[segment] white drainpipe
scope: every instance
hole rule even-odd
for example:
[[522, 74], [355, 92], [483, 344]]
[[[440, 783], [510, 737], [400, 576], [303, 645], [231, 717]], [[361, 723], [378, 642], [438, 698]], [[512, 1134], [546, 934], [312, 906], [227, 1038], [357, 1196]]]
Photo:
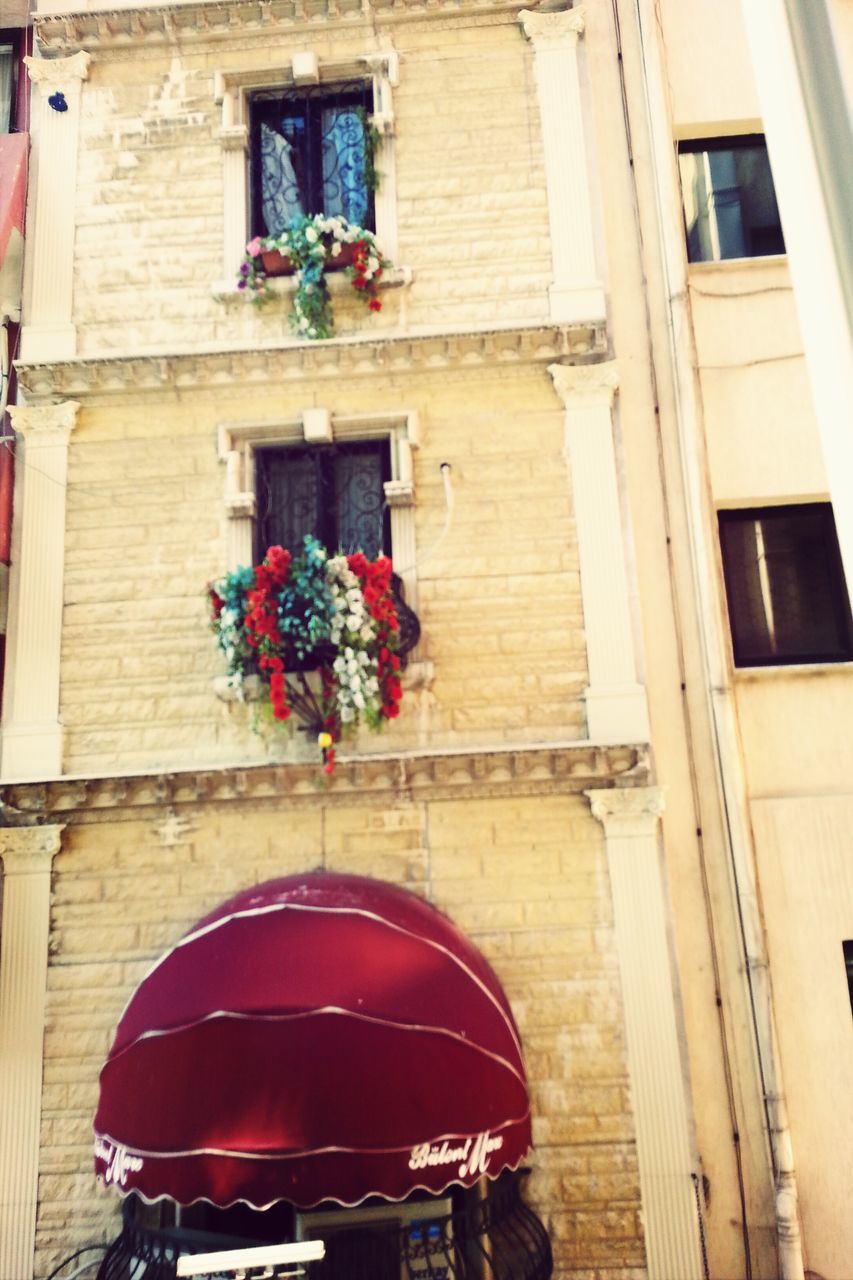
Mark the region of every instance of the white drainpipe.
[[780, 1057], [774, 1022], [770, 978], [757, 895], [745, 780], [738, 739], [736, 710], [720, 627], [720, 614], [715, 589], [716, 557], [703, 516], [704, 469], [701, 458], [701, 421], [697, 405], [692, 344], [692, 329], [680, 193], [674, 177], [673, 142], [664, 90], [665, 80], [659, 54], [654, 0], [619, 0], [633, 6], [642, 55], [645, 122], [650, 141], [667, 318], [669, 355], [673, 383], [693, 577], [698, 602], [705, 684], [715, 737], [715, 766], [745, 960], [744, 975], [753, 1012], [754, 1040], [763, 1089], [775, 1176], [775, 1210], [781, 1280], [805, 1280], [792, 1145], [781, 1079]]

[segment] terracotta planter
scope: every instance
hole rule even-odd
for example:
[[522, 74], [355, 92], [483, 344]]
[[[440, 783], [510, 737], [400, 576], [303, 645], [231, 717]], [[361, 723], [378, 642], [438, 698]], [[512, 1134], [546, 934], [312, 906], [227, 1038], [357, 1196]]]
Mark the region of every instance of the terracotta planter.
[[325, 269], [328, 271], [339, 271], [353, 265], [355, 257], [355, 245], [342, 242], [340, 254], [335, 257], [327, 257]]
[[294, 274], [295, 268], [290, 258], [277, 250], [271, 250], [260, 253], [265, 274], [269, 277], [278, 276], [286, 276]]

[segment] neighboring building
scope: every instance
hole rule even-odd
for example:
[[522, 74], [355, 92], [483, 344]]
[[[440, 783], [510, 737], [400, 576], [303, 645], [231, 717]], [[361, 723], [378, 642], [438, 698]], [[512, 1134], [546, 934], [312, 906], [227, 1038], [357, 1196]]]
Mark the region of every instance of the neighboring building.
[[[845, 844], [853, 807], [847, 763], [852, 630], [844, 574], [845, 487], [826, 476], [834, 429], [808, 380], [823, 368], [799, 220], [777, 175], [781, 103], [760, 110], [739, 4], [675, 0], [522, 11], [492, 0], [198, 4], [46, 0], [35, 13], [33, 169], [16, 429], [19, 439], [7, 676], [3, 702], [0, 963], [0, 1279], [142, 1276], [220, 1238], [327, 1237], [326, 1276], [418, 1274], [612, 1280], [842, 1275], [853, 1244], [844, 1205], [853, 1123], [839, 1103], [853, 1028], [846, 978], [853, 966], [853, 896]], [[330, 777], [311, 734], [254, 727], [255, 707], [234, 697], [208, 625], [205, 584], [307, 530], [392, 553], [421, 632], [404, 674], [402, 712], [377, 735], [342, 743]], [[331, 280], [338, 337], [310, 342], [288, 328], [296, 281], [280, 278], [263, 307], [250, 308], [235, 281], [246, 241], [299, 209], [372, 222], [389, 260], [373, 315]], [[405, 1050], [341, 1031], [334, 1061], [321, 1037], [276, 1045], [294, 1105], [283, 1121], [269, 1094], [269, 1043], [202, 1038], [252, 1019], [367, 1019], [371, 1020], [426, 1037]], [[358, 933], [365, 920], [471, 978], [470, 988], [418, 967], [423, 1015], [415, 1026], [405, 956]], [[438, 1175], [467, 1130], [428, 1111], [438, 1101], [476, 1117], [450, 1192]], [[267, 1215], [190, 1207], [217, 1179], [219, 1201], [285, 1202]], [[256, 1173], [216, 1162], [251, 1131]], [[848, 4], [830, 6], [847, 72], [853, 55]], [[131, 1195], [123, 1227], [116, 1194], [91, 1171], [95, 1109], [99, 1168]], [[184, 1134], [200, 1097], [211, 1129], [203, 1151]], [[351, 1205], [379, 1189], [393, 1201], [315, 1213], [318, 1194]], [[802, 179], [816, 219], [827, 202], [816, 164]], [[511, 1172], [525, 1146], [528, 1094], [534, 1143], [528, 1180]], [[785, 104], [796, 105], [807, 74], [791, 60]], [[288, 933], [301, 905], [330, 924]], [[163, 1018], [193, 1045], [169, 1058]], [[379, 188], [364, 179], [373, 118]], [[271, 997], [266, 986], [291, 952], [299, 958]], [[116, 1138], [125, 1113], [149, 1141]], [[282, 917], [272, 943], [256, 922]], [[509, 1008], [525, 1049], [525, 1088]]]

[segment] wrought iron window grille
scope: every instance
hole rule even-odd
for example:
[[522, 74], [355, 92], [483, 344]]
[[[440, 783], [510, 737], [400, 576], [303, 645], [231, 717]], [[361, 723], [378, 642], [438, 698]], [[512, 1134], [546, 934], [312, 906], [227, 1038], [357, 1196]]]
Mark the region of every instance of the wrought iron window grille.
[[296, 217], [311, 214], [343, 217], [350, 223], [375, 231], [373, 148], [376, 140], [370, 126], [373, 103], [372, 79], [331, 85], [321, 84], [257, 92], [250, 101], [250, 198], [252, 235], [278, 235]]
[[[352, 1228], [336, 1228], [326, 1241], [326, 1259], [307, 1265], [309, 1280], [548, 1280], [553, 1271], [552, 1251], [545, 1227], [522, 1197], [522, 1183], [528, 1171], [506, 1172], [490, 1185], [482, 1200], [463, 1193], [456, 1198], [462, 1207], [447, 1215], [414, 1221], [403, 1226], [360, 1225], [354, 1211]], [[97, 1280], [176, 1280], [177, 1258], [183, 1254], [262, 1245], [264, 1240], [231, 1237], [179, 1227], [149, 1228], [133, 1221], [136, 1203], [131, 1196], [125, 1201], [123, 1231], [107, 1250], [97, 1274]], [[322, 1239], [322, 1228], [315, 1233]]]

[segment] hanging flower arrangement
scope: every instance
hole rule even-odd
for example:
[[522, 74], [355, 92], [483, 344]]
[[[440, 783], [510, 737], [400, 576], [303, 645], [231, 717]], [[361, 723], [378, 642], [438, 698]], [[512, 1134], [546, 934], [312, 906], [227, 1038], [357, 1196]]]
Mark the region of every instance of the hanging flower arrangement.
[[253, 303], [260, 306], [272, 296], [268, 281], [272, 274], [293, 274], [297, 284], [291, 324], [298, 336], [314, 340], [333, 337], [334, 325], [326, 271], [341, 268], [345, 270], [354, 291], [372, 313], [382, 310], [377, 287], [384, 271], [390, 264], [384, 260], [372, 232], [348, 222], [342, 217], [317, 214], [296, 219], [278, 236], [255, 237], [248, 245], [238, 272], [237, 288]]
[[271, 717], [285, 722], [294, 712], [308, 729], [317, 733], [327, 774], [334, 768], [335, 743], [362, 724], [374, 731], [398, 715], [402, 693], [400, 677], [402, 651], [398, 607], [394, 594], [391, 559], [382, 555], [372, 562], [361, 553], [331, 556], [315, 539], [306, 536], [301, 553], [294, 557], [282, 547], [270, 546], [260, 566], [239, 569], [210, 584], [211, 627], [226, 658], [230, 683], [239, 690], [246, 676], [257, 675], [267, 690]]

